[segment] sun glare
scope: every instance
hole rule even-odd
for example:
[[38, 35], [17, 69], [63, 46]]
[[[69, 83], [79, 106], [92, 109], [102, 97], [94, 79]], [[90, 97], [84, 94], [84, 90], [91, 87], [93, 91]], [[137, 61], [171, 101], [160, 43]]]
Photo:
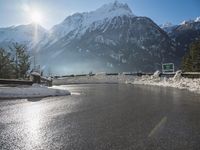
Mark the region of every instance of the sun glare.
[[31, 20], [35, 23], [41, 23], [42, 19], [42, 16], [40, 12], [36, 11], [32, 12], [31, 13]]

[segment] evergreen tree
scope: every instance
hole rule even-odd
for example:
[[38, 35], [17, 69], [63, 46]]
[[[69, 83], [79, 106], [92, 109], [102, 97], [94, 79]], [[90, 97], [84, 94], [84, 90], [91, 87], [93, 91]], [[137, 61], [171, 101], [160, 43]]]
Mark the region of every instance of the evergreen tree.
[[15, 63], [14, 67], [16, 78], [25, 78], [25, 76], [30, 68], [30, 57], [28, 53], [27, 48], [25, 45], [17, 43], [13, 43], [12, 47], [10, 47], [11, 51], [14, 53], [14, 63]]
[[14, 74], [13, 69], [14, 68], [13, 64], [13, 60], [10, 53], [8, 53], [5, 49], [1, 48], [0, 49], [0, 78], [12, 78], [13, 74]]
[[200, 40], [198, 41], [193, 43], [190, 47], [189, 53], [184, 56], [182, 64], [182, 70], [188, 72], [192, 71], [193, 72], [200, 72]]

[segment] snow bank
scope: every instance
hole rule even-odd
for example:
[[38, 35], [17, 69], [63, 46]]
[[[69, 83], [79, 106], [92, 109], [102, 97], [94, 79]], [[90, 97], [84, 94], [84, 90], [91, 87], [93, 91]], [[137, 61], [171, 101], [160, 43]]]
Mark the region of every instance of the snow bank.
[[31, 72], [31, 75], [37, 76], [41, 76], [40, 73], [36, 72]]
[[91, 76], [85, 76], [71, 77], [67, 77], [56, 79], [53, 80], [53, 85], [57, 85], [74, 84], [85, 84], [102, 83], [124, 83], [128, 81], [133, 81], [135, 77], [134, 76], [120, 75], [110, 75], [108, 76], [104, 74], [97, 74], [99, 75]]
[[159, 78], [159, 77], [161, 73], [160, 71], [157, 71], [151, 76], [153, 80], [153, 78], [156, 79], [154, 78]]
[[61, 96], [70, 95], [70, 92], [66, 90], [59, 89], [46, 87], [41, 85], [33, 84], [33, 86], [26, 87], [0, 87], [0, 98], [30, 98], [39, 97], [56, 96]]
[[122, 75], [124, 74], [116, 75], [111, 75], [109, 76], [100, 74], [100, 75], [91, 76], [75, 77], [68, 77], [56, 79], [53, 80], [53, 84], [56, 85], [75, 84], [80, 84], [87, 83], [85, 84], [96, 83], [119, 83], [134, 84], [153, 85], [167, 87], [172, 87], [182, 89], [186, 89], [195, 92], [200, 93], [200, 79], [195, 79], [185, 78], [181, 76], [182, 71], [180, 69], [179, 72], [178, 70], [174, 76], [174, 77], [169, 78], [165, 77], [160, 77], [160, 73], [161, 72], [157, 71], [151, 76], [147, 75], [145, 75], [141, 77], [129, 75]]
[[[155, 77], [155, 75], [151, 76], [147, 76], [137, 77], [133, 80], [128, 82], [128, 83], [135, 84], [152, 85], [167, 87], [172, 87], [182, 89], [186, 89], [190, 91], [195, 92], [200, 94], [200, 79], [196, 79], [186, 78], [182, 77], [181, 74], [182, 73], [179, 69], [179, 71], [177, 71], [174, 77], [170, 78], [162, 77], [158, 77], [160, 76]], [[155, 74], [157, 74], [156, 72]]]

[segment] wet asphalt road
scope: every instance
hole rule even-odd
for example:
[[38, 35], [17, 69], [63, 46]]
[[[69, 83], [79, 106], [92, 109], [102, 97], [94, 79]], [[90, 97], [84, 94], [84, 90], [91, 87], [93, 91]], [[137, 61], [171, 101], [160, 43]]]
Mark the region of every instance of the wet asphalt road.
[[179, 90], [171, 88], [164, 88], [148, 86], [124, 85], [113, 84], [103, 85], [70, 85], [65, 87], [72, 92], [72, 96], [38, 99], [4, 100], [0, 100], [0, 149], [4, 150], [38, 150], [42, 149], [51, 150], [57, 150], [61, 149], [72, 150], [130, 150], [134, 149], [141, 150], [200, 150], [200, 99], [199, 95], [183, 90]]

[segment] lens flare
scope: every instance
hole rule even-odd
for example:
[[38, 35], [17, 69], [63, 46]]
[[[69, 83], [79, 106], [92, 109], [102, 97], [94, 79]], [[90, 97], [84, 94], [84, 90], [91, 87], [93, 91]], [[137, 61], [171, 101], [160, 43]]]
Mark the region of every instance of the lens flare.
[[42, 17], [41, 13], [37, 11], [33, 11], [32, 13], [31, 11], [31, 20], [35, 23], [41, 23], [42, 19]]

